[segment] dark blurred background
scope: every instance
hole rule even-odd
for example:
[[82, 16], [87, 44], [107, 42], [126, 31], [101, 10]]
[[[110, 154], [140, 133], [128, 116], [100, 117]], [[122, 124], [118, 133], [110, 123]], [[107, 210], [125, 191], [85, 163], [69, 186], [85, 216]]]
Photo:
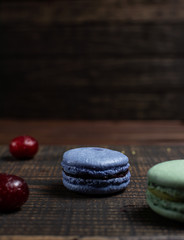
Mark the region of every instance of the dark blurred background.
[[43, 119], [88, 119], [92, 120], [103, 119], [119, 120], [124, 119], [183, 119], [184, 115], [183, 105], [184, 99], [184, 1], [180, 0], [54, 0], [50, 1], [38, 0], [1, 0], [0, 7], [1, 72], [0, 81], [0, 118]]

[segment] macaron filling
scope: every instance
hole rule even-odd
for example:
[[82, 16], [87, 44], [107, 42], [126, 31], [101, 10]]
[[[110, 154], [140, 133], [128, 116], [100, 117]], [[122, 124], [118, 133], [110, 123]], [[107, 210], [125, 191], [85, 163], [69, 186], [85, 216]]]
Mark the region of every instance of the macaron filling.
[[129, 170], [128, 168], [125, 172], [121, 172], [113, 175], [99, 176], [101, 177], [97, 176], [93, 175], [93, 176], [87, 173], [75, 174], [67, 173], [67, 172], [63, 170], [63, 171], [65, 174], [66, 175], [72, 177], [86, 179], [95, 179], [104, 180], [116, 178], [122, 178], [126, 176], [129, 171]]
[[74, 176], [84, 176], [86, 175], [93, 178], [94, 176], [98, 178], [105, 177], [107, 177], [125, 172], [129, 169], [129, 163], [126, 164], [121, 166], [113, 167], [106, 169], [103, 170], [99, 169], [92, 169], [88, 167], [89, 168], [85, 167], [73, 166], [63, 163], [65, 162], [63, 160], [61, 164], [62, 166], [62, 168], [65, 172], [70, 174]]
[[63, 178], [64, 182], [70, 183], [72, 185], [84, 186], [88, 187], [89, 186], [99, 188], [110, 186], [119, 186], [123, 184], [123, 185], [127, 185], [129, 183], [130, 179], [130, 173], [128, 170], [128, 173], [123, 177], [116, 178], [102, 179], [88, 179], [72, 177], [67, 175], [63, 172]]
[[147, 197], [147, 201], [150, 206], [150, 207], [154, 208], [158, 208], [160, 212], [161, 211], [162, 213], [162, 209], [167, 211], [171, 211], [181, 213], [183, 214], [184, 212], [184, 204], [183, 202], [179, 202], [168, 200], [163, 199], [159, 197], [158, 197], [154, 194], [148, 190], [147, 189], [147, 194], [146, 192]]
[[148, 191], [150, 192], [157, 197], [163, 200], [166, 200], [174, 202], [183, 202], [184, 204], [184, 191], [181, 189], [171, 189], [173, 188], [159, 186], [153, 183], [150, 183], [149, 181], [148, 186]]

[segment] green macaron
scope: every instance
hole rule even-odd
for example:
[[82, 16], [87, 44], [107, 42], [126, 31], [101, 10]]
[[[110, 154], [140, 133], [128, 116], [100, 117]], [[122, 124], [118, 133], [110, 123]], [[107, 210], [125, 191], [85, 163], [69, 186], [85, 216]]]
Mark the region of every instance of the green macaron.
[[184, 159], [178, 160], [172, 160], [163, 162], [156, 165], [149, 169], [147, 176], [148, 180], [148, 188], [146, 194], [147, 202], [151, 209], [157, 213], [165, 217], [175, 220], [179, 221], [184, 222]]

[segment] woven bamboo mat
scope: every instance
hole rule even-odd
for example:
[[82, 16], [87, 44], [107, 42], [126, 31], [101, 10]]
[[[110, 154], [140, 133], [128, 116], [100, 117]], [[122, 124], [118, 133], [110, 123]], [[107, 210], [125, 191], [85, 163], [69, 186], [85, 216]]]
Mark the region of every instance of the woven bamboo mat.
[[151, 211], [147, 205], [145, 198], [145, 194], [147, 181], [146, 176], [148, 169], [156, 163], [168, 160], [184, 158], [184, 148], [181, 146], [130, 146], [104, 146], [116, 150], [123, 151], [129, 158], [131, 166], [131, 182], [125, 191], [114, 195], [103, 197], [92, 197], [74, 193], [67, 190], [62, 184], [61, 177], [61, 168], [60, 164], [63, 152], [74, 147], [47, 146], [41, 146], [39, 151], [34, 159], [24, 161], [14, 160], [10, 155], [7, 146], [0, 146], [0, 160], [1, 172], [18, 175], [26, 180], [30, 188], [30, 195], [28, 200], [24, 206], [17, 212], [6, 214], [0, 214], [0, 239], [6, 240], [25, 239], [34, 239], [38, 240], [43, 239], [82, 239], [80, 240], [89, 239], [152, 239], [184, 239], [184, 229], [183, 224], [171, 221], [161, 217]]

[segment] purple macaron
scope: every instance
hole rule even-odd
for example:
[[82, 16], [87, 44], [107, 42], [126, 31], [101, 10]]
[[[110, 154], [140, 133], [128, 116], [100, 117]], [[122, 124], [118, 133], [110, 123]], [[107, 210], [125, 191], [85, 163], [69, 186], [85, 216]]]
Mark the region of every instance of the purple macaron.
[[63, 183], [66, 188], [73, 191], [82, 193], [99, 195], [104, 194], [109, 194], [121, 191], [125, 189], [130, 182], [129, 161], [128, 157], [121, 152], [108, 149], [104, 148], [94, 147], [83, 147], [69, 150], [64, 153], [62, 163], [61, 161], [62, 171]]

